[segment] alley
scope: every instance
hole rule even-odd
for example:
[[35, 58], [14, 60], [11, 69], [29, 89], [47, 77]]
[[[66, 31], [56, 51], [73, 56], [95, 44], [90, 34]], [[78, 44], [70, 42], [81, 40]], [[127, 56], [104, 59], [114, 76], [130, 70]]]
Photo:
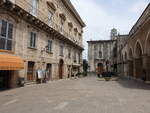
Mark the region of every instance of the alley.
[[150, 111], [150, 94], [149, 96], [150, 90], [150, 86], [139, 82], [129, 81], [125, 80], [113, 81], [108, 82], [101, 80], [99, 80], [95, 77], [85, 77], [87, 78], [83, 78], [75, 80], [65, 80], [53, 81], [49, 83], [40, 85], [32, 85], [21, 88], [6, 91], [0, 92], [0, 113], [149, 113]]

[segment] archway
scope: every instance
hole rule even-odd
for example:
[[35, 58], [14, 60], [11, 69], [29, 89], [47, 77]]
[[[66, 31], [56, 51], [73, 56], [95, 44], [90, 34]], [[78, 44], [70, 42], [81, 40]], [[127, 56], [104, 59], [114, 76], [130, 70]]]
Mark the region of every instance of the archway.
[[150, 34], [147, 40], [146, 49], [146, 53], [149, 57], [150, 55]]
[[129, 65], [128, 63], [129, 69], [128, 68], [129, 73], [129, 76], [132, 77], [134, 73], [133, 72], [133, 52], [131, 48], [130, 47], [129, 54]]
[[143, 78], [142, 77], [143, 66], [142, 59], [142, 55], [143, 53], [142, 48], [142, 44], [141, 46], [139, 42], [137, 42], [135, 48], [135, 63], [134, 61], [135, 65], [134, 63], [135, 71], [135, 77], [139, 79]]
[[146, 78], [149, 82], [150, 80], [150, 32], [149, 32], [146, 42], [146, 49], [145, 47], [146, 51], [147, 58], [146, 61]]
[[63, 79], [64, 66], [64, 61], [61, 59], [59, 62], [59, 79]]
[[97, 66], [97, 72], [99, 78], [100, 76], [103, 72], [104, 70], [103, 63], [98, 63]]
[[123, 76], [124, 72], [124, 61], [123, 54], [121, 54], [121, 74], [120, 72], [121, 76]]
[[128, 65], [127, 58], [128, 60], [127, 56], [127, 52], [125, 52], [124, 59], [124, 75], [127, 76], [128, 76]]

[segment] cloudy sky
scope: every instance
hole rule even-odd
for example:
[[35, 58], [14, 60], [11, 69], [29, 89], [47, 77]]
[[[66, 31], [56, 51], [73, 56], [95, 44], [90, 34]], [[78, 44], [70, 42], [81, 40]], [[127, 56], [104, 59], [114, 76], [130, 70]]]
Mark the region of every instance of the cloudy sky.
[[102, 40], [109, 39], [110, 37], [110, 31], [112, 28], [116, 28], [120, 34], [127, 34], [140, 16], [150, 1], [150, 0], [71, 0], [71, 1], [77, 10], [83, 20], [86, 24], [87, 25], [85, 29], [84, 30], [84, 46], [85, 44], [84, 58], [88, 57], [87, 56], [87, 45], [86, 41], [91, 40]]

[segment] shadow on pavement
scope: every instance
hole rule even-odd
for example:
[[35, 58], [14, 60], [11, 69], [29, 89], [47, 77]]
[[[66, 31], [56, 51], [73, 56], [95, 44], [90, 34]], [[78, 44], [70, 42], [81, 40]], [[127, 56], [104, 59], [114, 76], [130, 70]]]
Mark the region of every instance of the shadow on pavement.
[[131, 80], [124, 79], [120, 79], [117, 81], [116, 82], [123, 87], [127, 88], [136, 89], [150, 90], [150, 85], [145, 83], [141, 81]]

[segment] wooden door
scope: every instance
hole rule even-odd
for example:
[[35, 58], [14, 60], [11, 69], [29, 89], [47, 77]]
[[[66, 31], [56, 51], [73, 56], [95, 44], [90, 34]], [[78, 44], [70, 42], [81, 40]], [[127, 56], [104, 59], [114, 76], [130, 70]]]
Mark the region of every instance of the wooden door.
[[63, 60], [60, 60], [59, 65], [59, 78], [62, 79], [63, 79], [63, 72], [64, 64]]
[[32, 81], [34, 80], [34, 62], [28, 62], [28, 69], [27, 76], [27, 80]]

